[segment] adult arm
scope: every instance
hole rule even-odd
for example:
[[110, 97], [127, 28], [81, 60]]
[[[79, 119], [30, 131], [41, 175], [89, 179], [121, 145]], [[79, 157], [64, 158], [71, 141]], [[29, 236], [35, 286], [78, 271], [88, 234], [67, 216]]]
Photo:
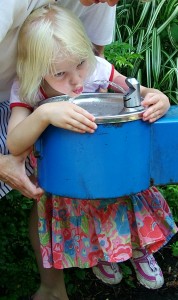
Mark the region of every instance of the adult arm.
[[6, 1], [2, 1], [1, 5], [0, 14], [0, 22], [1, 26], [0, 27], [0, 42], [2, 41], [11, 27], [13, 23], [14, 15], [15, 5], [15, 1], [13, 0], [9, 0], [8, 6]]
[[94, 54], [97, 56], [103, 57], [104, 59], [104, 46], [97, 45], [93, 43], [94, 49]]
[[[105, 3], [101, 3], [103, 4], [95, 4], [91, 6], [83, 8], [83, 13], [79, 16], [84, 26], [86, 31], [96, 50], [96, 54], [102, 57], [104, 56], [104, 46], [110, 44], [113, 40], [114, 27], [115, 25], [116, 6], [112, 7]], [[77, 14], [77, 12], [73, 11]]]

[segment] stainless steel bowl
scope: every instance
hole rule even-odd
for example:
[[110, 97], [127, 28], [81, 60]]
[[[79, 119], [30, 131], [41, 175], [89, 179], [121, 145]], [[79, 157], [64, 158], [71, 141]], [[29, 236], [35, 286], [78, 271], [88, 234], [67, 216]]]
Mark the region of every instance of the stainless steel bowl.
[[124, 107], [123, 94], [115, 93], [84, 93], [79, 96], [75, 98], [71, 98], [67, 95], [54, 97], [41, 101], [39, 105], [47, 103], [64, 101], [68, 101], [73, 103], [81, 107], [86, 110], [90, 113], [96, 117], [95, 122], [98, 124], [111, 123], [115, 123], [131, 121], [141, 119], [144, 111], [144, 108], [141, 106], [133, 108], [128, 108]]

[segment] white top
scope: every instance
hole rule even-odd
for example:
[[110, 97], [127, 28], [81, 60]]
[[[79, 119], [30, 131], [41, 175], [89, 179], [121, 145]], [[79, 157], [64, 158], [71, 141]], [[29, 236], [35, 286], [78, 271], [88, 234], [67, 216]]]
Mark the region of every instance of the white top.
[[109, 44], [112, 40], [115, 17], [115, 11], [116, 7], [110, 7], [106, 4], [101, 3], [99, 4], [94, 4], [88, 7], [81, 4], [79, 0], [27, 0], [3, 0], [0, 7], [0, 102], [4, 101], [9, 99], [11, 86], [15, 75], [16, 62], [18, 33], [21, 26], [28, 15], [35, 9], [43, 5], [50, 3], [57, 3], [72, 10], [81, 19], [92, 42], [98, 45], [104, 45]]
[[[104, 89], [108, 88], [109, 83], [108, 82], [108, 81], [112, 81], [114, 72], [114, 68], [109, 62], [104, 59], [100, 57], [96, 57], [97, 62], [96, 67], [94, 71], [91, 76], [86, 79], [86, 83], [85, 83], [83, 92], [86, 93], [92, 92], [90, 93], [98, 92], [100, 88]], [[17, 106], [26, 107], [32, 110], [34, 108], [25, 103], [20, 101], [19, 94], [19, 82], [16, 78], [13, 83], [11, 91], [10, 100], [10, 108], [16, 107]], [[47, 98], [47, 97], [44, 93], [40, 87], [36, 99], [36, 104], [38, 107], [38, 103], [43, 100]]]

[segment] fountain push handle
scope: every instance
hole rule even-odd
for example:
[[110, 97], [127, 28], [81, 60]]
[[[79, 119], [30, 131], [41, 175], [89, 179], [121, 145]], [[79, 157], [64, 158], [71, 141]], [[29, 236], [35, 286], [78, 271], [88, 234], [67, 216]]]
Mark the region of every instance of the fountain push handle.
[[129, 89], [129, 90], [124, 96], [124, 107], [129, 108], [140, 107], [141, 105], [140, 87], [140, 83], [134, 78], [126, 78], [126, 84], [128, 85]]

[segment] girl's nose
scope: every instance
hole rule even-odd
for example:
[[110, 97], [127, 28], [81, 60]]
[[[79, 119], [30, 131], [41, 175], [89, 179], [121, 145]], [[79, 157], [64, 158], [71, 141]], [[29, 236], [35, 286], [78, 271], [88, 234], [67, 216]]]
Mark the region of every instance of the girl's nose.
[[81, 80], [81, 77], [79, 72], [77, 71], [76, 71], [72, 73], [70, 77], [70, 83], [74, 85], [74, 84], [78, 84]]

